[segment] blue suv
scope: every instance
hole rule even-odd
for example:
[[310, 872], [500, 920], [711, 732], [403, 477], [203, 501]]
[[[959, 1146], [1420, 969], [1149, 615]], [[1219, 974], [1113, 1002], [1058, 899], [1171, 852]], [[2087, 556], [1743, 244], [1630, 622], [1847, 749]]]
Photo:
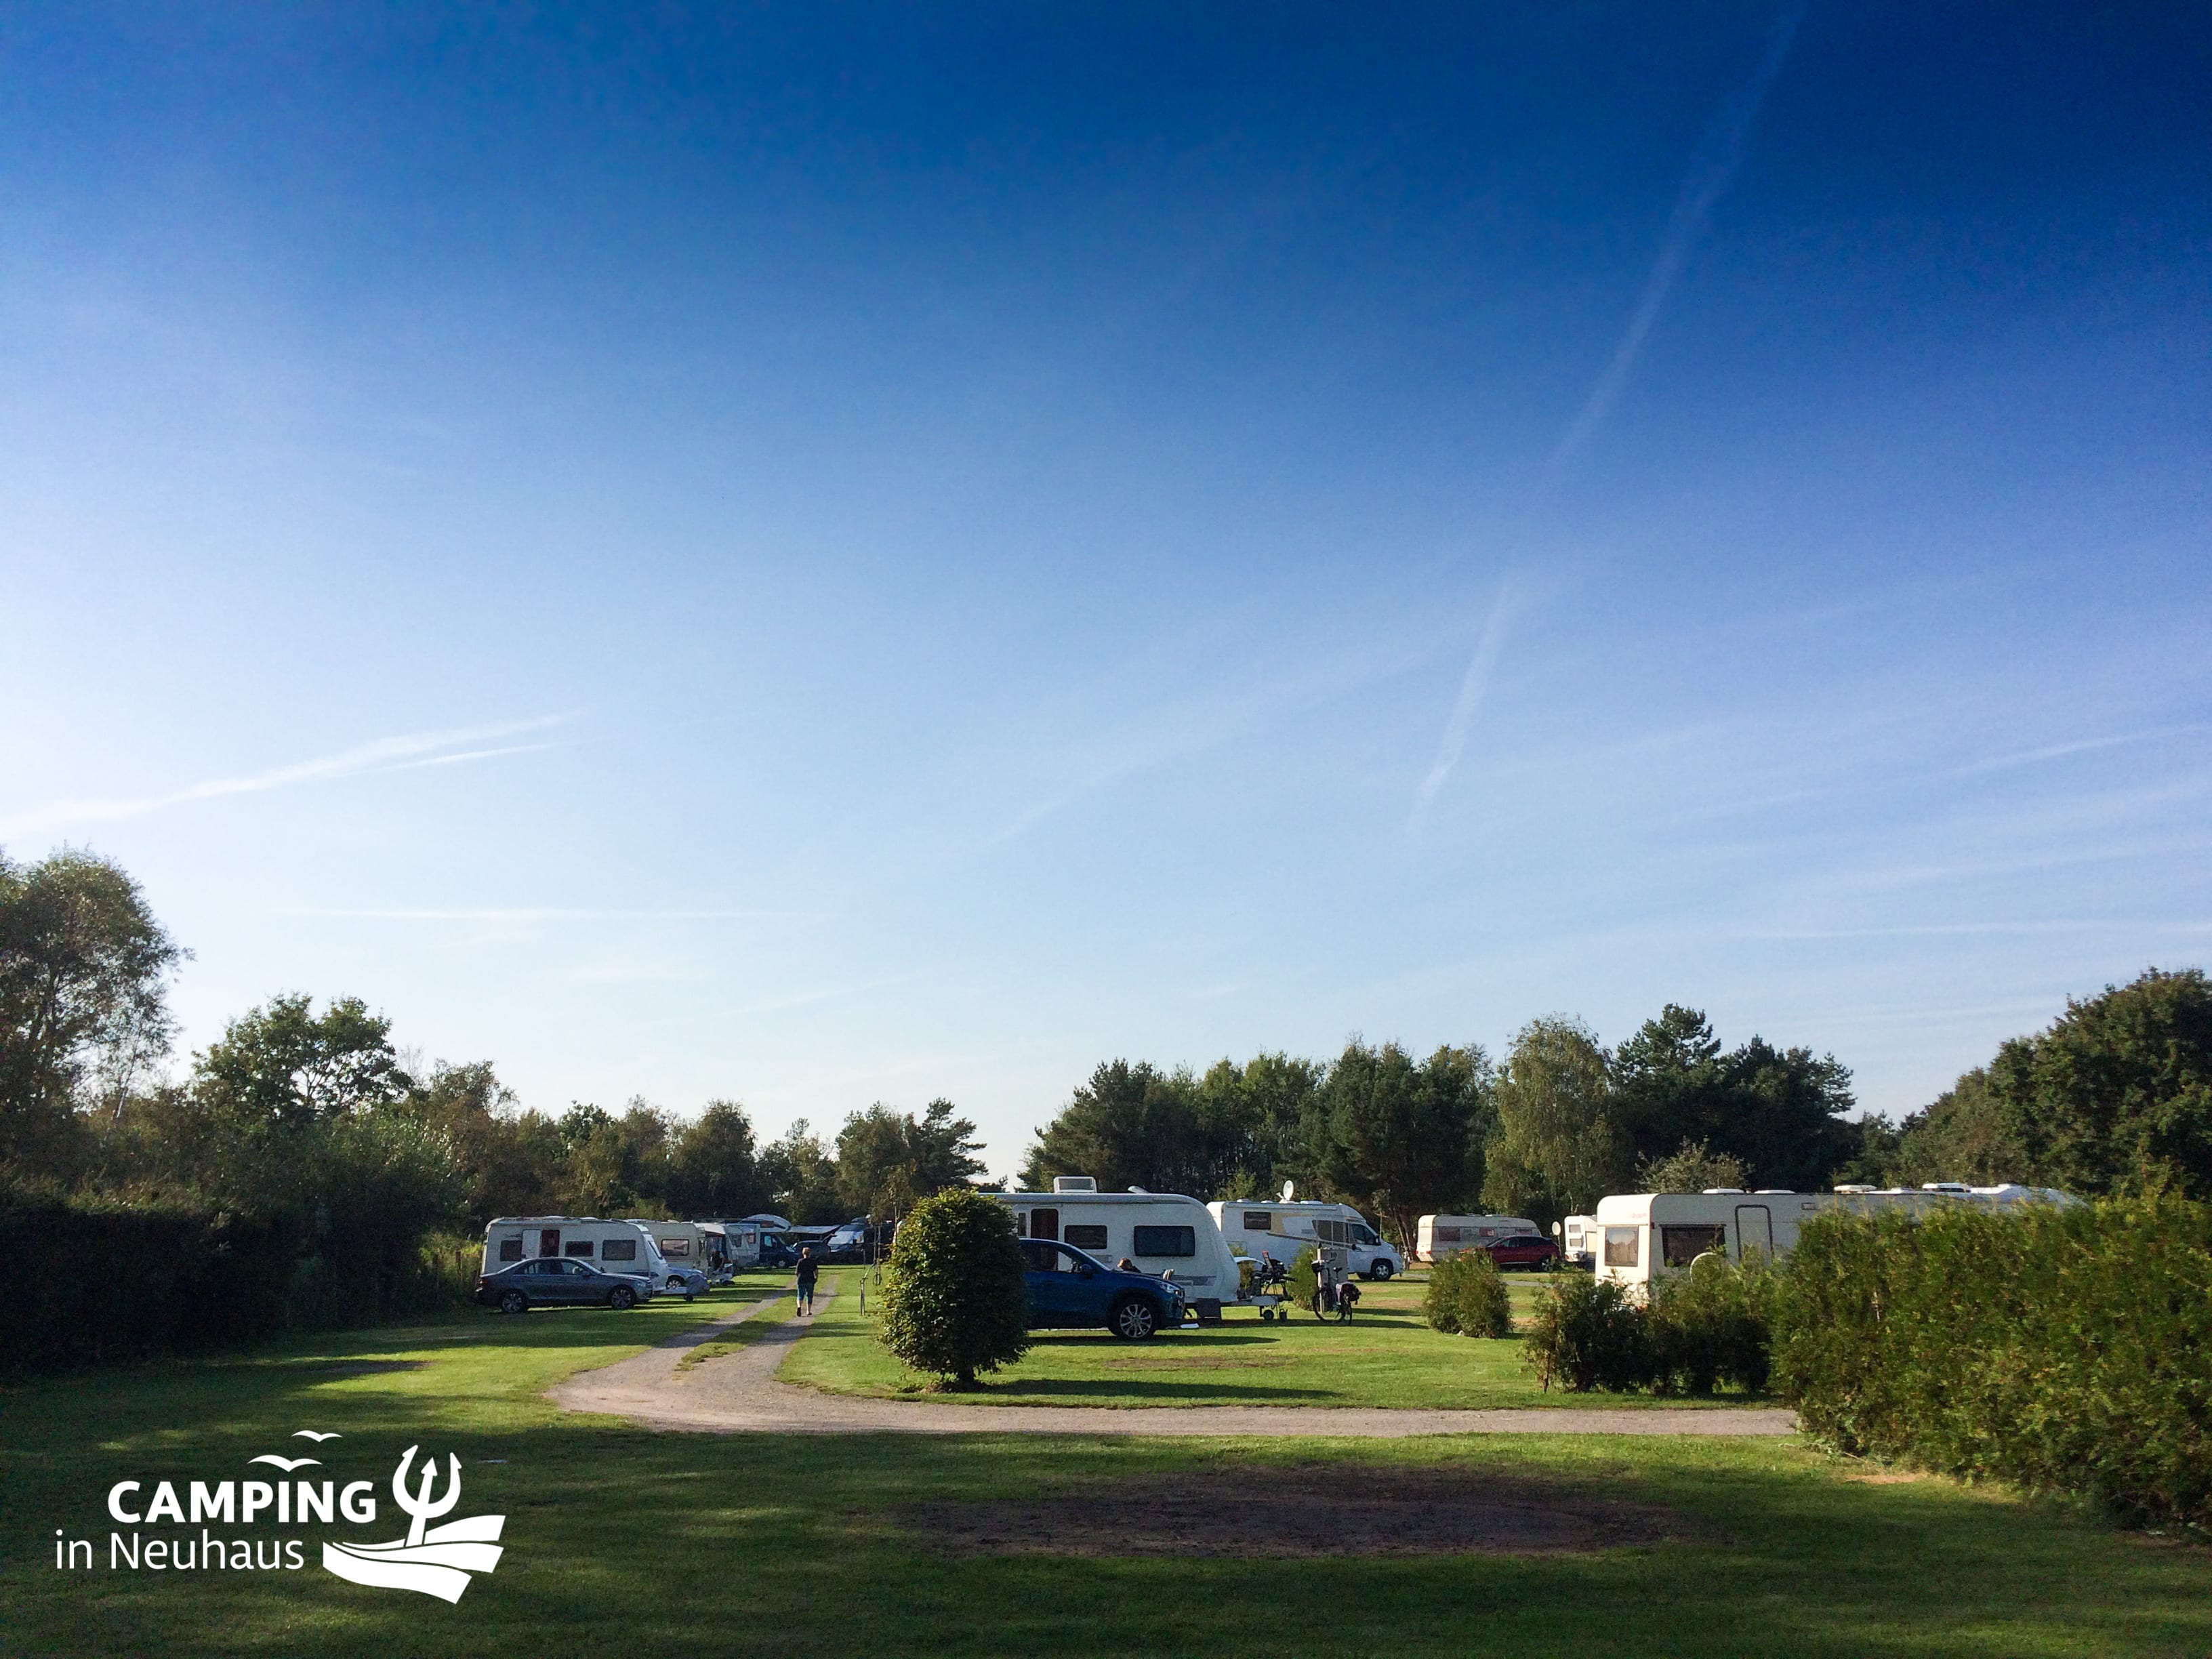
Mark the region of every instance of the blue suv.
[[1125, 1340], [1148, 1340], [1161, 1328], [1182, 1324], [1187, 1299], [1181, 1286], [1160, 1278], [1109, 1268], [1079, 1250], [1049, 1240], [1021, 1240], [1027, 1267], [1028, 1323], [1031, 1328], [1105, 1328]]

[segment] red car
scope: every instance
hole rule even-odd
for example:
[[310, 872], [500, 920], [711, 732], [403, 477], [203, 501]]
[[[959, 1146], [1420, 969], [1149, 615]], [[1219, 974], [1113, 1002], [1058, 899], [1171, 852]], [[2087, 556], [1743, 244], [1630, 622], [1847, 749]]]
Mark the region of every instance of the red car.
[[1501, 1271], [1519, 1267], [1550, 1272], [1557, 1267], [1563, 1258], [1561, 1250], [1553, 1242], [1536, 1234], [1502, 1237], [1483, 1246]]

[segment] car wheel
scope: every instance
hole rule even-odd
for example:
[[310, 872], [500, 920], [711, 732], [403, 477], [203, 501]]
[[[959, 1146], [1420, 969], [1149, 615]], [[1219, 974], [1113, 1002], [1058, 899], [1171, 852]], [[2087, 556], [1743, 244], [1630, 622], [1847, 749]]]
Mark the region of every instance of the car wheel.
[[519, 1290], [509, 1289], [501, 1297], [498, 1304], [501, 1312], [510, 1315], [519, 1315], [527, 1310], [529, 1304], [527, 1297]]
[[617, 1310], [627, 1310], [635, 1305], [636, 1299], [635, 1293], [627, 1286], [617, 1286], [609, 1295], [609, 1305]]
[[1395, 1268], [1392, 1263], [1385, 1260], [1376, 1261], [1367, 1276], [1372, 1282], [1386, 1282], [1394, 1276]]
[[1125, 1340], [1148, 1340], [1156, 1334], [1158, 1322], [1158, 1314], [1151, 1303], [1139, 1296], [1123, 1298], [1115, 1304], [1109, 1313], [1110, 1328], [1115, 1335]]

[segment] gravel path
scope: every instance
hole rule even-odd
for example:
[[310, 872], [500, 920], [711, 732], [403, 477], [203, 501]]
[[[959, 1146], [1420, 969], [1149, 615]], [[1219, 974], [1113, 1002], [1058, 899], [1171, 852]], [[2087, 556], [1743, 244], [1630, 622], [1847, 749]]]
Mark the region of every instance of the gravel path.
[[[1302, 1407], [1176, 1407], [1129, 1408], [981, 1406], [838, 1396], [780, 1382], [774, 1376], [791, 1346], [810, 1329], [809, 1322], [787, 1318], [744, 1348], [680, 1373], [675, 1368], [686, 1350], [719, 1337], [731, 1325], [770, 1311], [784, 1318], [789, 1301], [781, 1295], [728, 1314], [629, 1359], [574, 1376], [549, 1391], [548, 1397], [568, 1411], [618, 1415], [658, 1429], [708, 1432], [757, 1431], [837, 1434], [872, 1432], [949, 1433], [1013, 1432], [1109, 1435], [1399, 1437], [1458, 1433], [1597, 1433], [1622, 1435], [1781, 1436], [1796, 1432], [1795, 1414], [1786, 1410], [1516, 1408], [1498, 1410], [1340, 1408]], [[817, 1310], [830, 1303], [826, 1294], [817, 1297]]]

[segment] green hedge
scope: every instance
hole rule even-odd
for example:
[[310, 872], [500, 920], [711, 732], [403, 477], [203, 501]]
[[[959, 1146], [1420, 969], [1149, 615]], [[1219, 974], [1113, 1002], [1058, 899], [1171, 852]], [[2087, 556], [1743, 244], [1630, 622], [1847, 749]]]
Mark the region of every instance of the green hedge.
[[2157, 1197], [1996, 1214], [1948, 1207], [1922, 1218], [1825, 1216], [1808, 1224], [1790, 1263], [1776, 1326], [1775, 1376], [1808, 1431], [1838, 1449], [1970, 1478], [2000, 1477], [2031, 1489], [2086, 1492], [2127, 1520], [2212, 1524], [2212, 1205]]
[[234, 1346], [284, 1331], [338, 1328], [463, 1305], [473, 1286], [482, 1246], [460, 1238], [441, 1238], [413, 1245], [398, 1262], [362, 1263], [338, 1257], [287, 1220], [211, 1213], [185, 1206], [18, 1194], [0, 1200], [0, 1259], [9, 1262], [9, 1294], [0, 1299], [0, 1370], [44, 1371]]
[[1502, 1275], [1492, 1259], [1484, 1251], [1469, 1251], [1446, 1257], [1432, 1267], [1423, 1308], [1427, 1322], [1439, 1332], [1500, 1340], [1510, 1334], [1510, 1297]]

